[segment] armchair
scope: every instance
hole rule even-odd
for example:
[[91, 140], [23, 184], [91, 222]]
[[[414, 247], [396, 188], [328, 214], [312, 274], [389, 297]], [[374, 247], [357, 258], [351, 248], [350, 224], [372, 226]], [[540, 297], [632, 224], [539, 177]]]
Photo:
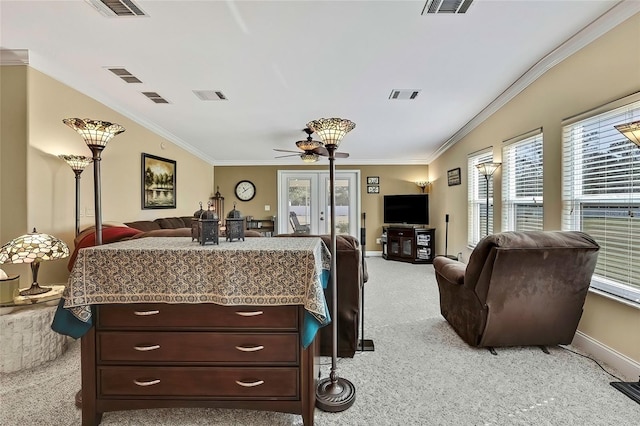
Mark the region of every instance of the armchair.
[[582, 309], [595, 267], [599, 248], [598, 244], [588, 234], [572, 231], [533, 231], [529, 232], [507, 232], [491, 235], [480, 241], [471, 254], [468, 265], [442, 256], [434, 258], [434, 267], [440, 294], [441, 313], [461, 338], [471, 346], [487, 347], [514, 346], [548, 346], [571, 343], [582, 314]]
[[299, 220], [296, 213], [292, 210], [289, 214], [290, 223], [295, 234], [310, 234], [310, 226], [307, 224], [304, 225], [300, 224]]

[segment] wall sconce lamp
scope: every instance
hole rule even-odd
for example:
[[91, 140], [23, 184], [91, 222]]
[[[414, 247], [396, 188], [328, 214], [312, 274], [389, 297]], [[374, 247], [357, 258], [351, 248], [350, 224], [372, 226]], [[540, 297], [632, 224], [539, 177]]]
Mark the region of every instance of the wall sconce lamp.
[[425, 191], [425, 188], [429, 186], [430, 184], [430, 182], [428, 181], [416, 181], [415, 184], [419, 187], [420, 187], [422, 193], [426, 192]]
[[640, 120], [633, 122], [614, 126], [617, 130], [634, 143], [640, 148]]
[[26, 234], [18, 237], [8, 242], [0, 248], [0, 264], [7, 263], [19, 264], [20, 263], [30, 263], [33, 280], [31, 287], [18, 293], [22, 296], [31, 296], [46, 293], [52, 289], [45, 287], [40, 287], [37, 281], [40, 262], [68, 257], [69, 253], [68, 246], [61, 240], [48, 234], [38, 233], [34, 227], [32, 233]]
[[94, 169], [94, 192], [95, 214], [95, 245], [102, 245], [102, 226], [100, 169], [101, 153], [106, 147], [109, 141], [115, 136], [125, 131], [125, 128], [118, 124], [97, 120], [73, 118], [69, 118], [61, 120], [65, 124], [78, 132], [83, 138], [93, 155]]
[[485, 236], [489, 236], [489, 179], [501, 165], [501, 163], [489, 162], [484, 163], [476, 164], [480, 174], [484, 176], [486, 180], [486, 232]]
[[84, 169], [92, 162], [92, 158], [84, 156], [74, 155], [59, 155], [58, 157], [66, 162], [72, 169], [75, 175], [75, 189], [76, 193], [75, 200], [76, 214], [75, 218], [76, 222], [76, 236], [78, 236], [80, 232], [80, 176]]

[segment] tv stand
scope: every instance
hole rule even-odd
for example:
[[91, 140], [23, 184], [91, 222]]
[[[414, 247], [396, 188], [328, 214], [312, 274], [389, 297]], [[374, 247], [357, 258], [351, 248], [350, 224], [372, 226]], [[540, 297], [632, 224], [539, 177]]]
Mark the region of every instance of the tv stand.
[[392, 260], [408, 262], [416, 264], [427, 263], [433, 263], [433, 259], [435, 255], [435, 228], [430, 228], [418, 227], [407, 225], [405, 226], [398, 225], [383, 227], [382, 244], [383, 258], [387, 260]]

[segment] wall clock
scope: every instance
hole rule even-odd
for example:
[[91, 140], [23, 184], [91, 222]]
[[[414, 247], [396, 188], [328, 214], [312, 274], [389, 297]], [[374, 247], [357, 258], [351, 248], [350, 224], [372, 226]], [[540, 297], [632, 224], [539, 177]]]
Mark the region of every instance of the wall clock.
[[246, 180], [241, 180], [243, 181], [238, 182], [235, 188], [235, 194], [238, 199], [242, 201], [248, 201], [254, 198], [256, 192], [256, 188], [254, 184], [250, 181]]

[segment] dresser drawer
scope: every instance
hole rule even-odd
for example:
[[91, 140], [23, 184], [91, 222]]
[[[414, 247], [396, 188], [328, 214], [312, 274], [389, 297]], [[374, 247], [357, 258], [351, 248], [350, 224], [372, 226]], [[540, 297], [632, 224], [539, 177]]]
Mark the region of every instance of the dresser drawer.
[[267, 330], [271, 329], [295, 331], [298, 329], [298, 317], [299, 307], [295, 305], [281, 306], [224, 306], [213, 304], [113, 304], [97, 306], [97, 320], [96, 325], [98, 329], [111, 328], [119, 329], [170, 328], [189, 328], [198, 329], [209, 328], [255, 330]]
[[269, 399], [294, 400], [299, 398], [298, 368], [275, 367], [267, 368], [213, 367], [98, 367], [98, 381], [99, 397], [147, 397], [163, 398], [178, 397], [184, 399], [192, 398], [245, 399]]
[[299, 361], [300, 342], [298, 333], [246, 333], [224, 332], [164, 332], [144, 331], [140, 332], [118, 331], [102, 331], [97, 334], [98, 358], [99, 362], [163, 362], [242, 363], [272, 363], [296, 365]]

